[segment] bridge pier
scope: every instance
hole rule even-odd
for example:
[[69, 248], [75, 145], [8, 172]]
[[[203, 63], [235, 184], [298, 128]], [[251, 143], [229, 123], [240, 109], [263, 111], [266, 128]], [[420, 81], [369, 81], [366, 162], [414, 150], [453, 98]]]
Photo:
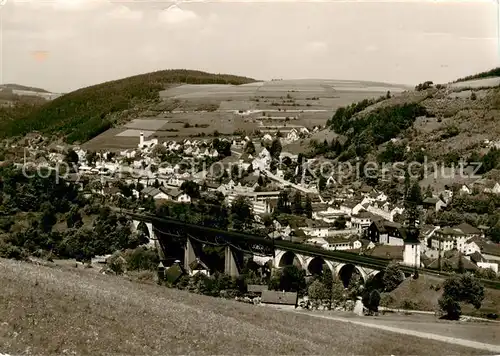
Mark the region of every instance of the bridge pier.
[[225, 274], [226, 274], [232, 277], [237, 277], [239, 276], [239, 272], [235, 257], [232, 250], [230, 246], [226, 246], [225, 249], [225, 266], [224, 270]]
[[186, 237], [186, 243], [184, 253], [184, 269], [189, 273], [191, 272], [190, 268], [190, 264], [195, 261], [196, 261], [196, 254], [190, 239]]
[[[160, 261], [165, 261], [165, 257], [163, 249], [154, 231], [153, 223], [151, 222], [145, 222], [136, 220], [132, 220], [132, 224], [131, 229], [132, 232], [137, 233], [139, 232], [139, 227], [141, 223], [147, 228], [148, 242], [147, 246], [156, 249], [158, 253]], [[142, 231], [145, 233], [146, 231]]]

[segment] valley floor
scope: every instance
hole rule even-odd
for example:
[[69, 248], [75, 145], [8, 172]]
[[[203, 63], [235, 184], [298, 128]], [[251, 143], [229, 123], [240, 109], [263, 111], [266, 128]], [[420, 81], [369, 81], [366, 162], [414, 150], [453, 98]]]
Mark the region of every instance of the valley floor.
[[[89, 273], [79, 269], [69, 270], [0, 259], [0, 352], [12, 354], [87, 354], [100, 355], [118, 354], [122, 355], [209, 354], [403, 354], [484, 354], [489, 350], [467, 347], [388, 331], [338, 320], [319, 318], [301, 313], [295, 313], [202, 296], [154, 285], [137, 283], [118, 277]], [[379, 322], [372, 319], [366, 318], [366, 322]], [[490, 328], [497, 328], [498, 324], [491, 324]]]

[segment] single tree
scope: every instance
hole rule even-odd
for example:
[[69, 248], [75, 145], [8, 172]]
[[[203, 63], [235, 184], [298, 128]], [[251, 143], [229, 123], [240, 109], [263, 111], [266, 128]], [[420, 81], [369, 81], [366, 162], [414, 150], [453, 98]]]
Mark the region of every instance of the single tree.
[[404, 275], [402, 271], [397, 263], [391, 263], [384, 269], [383, 280], [382, 278], [385, 292], [390, 292], [397, 288], [404, 280]]
[[465, 269], [464, 264], [463, 257], [461, 252], [459, 252], [458, 257], [458, 273], [462, 274], [465, 273]]
[[302, 215], [303, 213], [302, 200], [302, 196], [299, 190], [294, 195], [292, 207], [292, 213], [296, 215]]
[[253, 220], [253, 214], [251, 206], [249, 202], [242, 196], [238, 196], [231, 206], [230, 213], [231, 211], [231, 221], [234, 229], [239, 230], [245, 230], [251, 227]]
[[363, 305], [367, 308], [370, 315], [374, 314], [372, 313], [377, 313], [381, 298], [380, 293], [377, 289], [375, 289], [368, 292], [368, 291], [363, 294], [362, 301]]
[[318, 189], [321, 193], [322, 192], [325, 190], [327, 184], [327, 180], [321, 173], [318, 179]]
[[283, 213], [288, 214], [291, 212], [289, 199], [288, 195], [288, 191], [284, 190], [282, 190], [279, 195], [277, 203], [276, 209], [278, 213]]
[[184, 193], [188, 195], [192, 198], [199, 198], [200, 196], [200, 188], [198, 184], [196, 182], [192, 181], [185, 181], [180, 185], [180, 190]]
[[79, 211], [79, 207], [76, 205], [72, 206], [68, 213], [66, 221], [68, 229], [69, 228], [74, 228], [72, 227], [78, 228], [82, 226], [83, 224], [82, 217]]
[[328, 287], [324, 285], [319, 279], [313, 281], [313, 283], [309, 286], [307, 291], [309, 299], [313, 302], [313, 306], [316, 310], [323, 302], [329, 300], [329, 296], [330, 292]]
[[244, 152], [250, 155], [255, 155], [256, 151], [255, 147], [252, 141], [248, 141], [245, 145], [244, 150]]
[[271, 157], [275, 160], [278, 160], [282, 150], [282, 146], [279, 138], [275, 138], [271, 143], [270, 152]]
[[304, 208], [304, 212], [305, 214], [308, 218], [312, 218], [313, 209], [312, 208], [312, 203], [311, 198], [307, 194]]
[[335, 220], [333, 224], [334, 227], [339, 230], [345, 229], [346, 227], [347, 222], [344, 216], [341, 216]]
[[278, 289], [276, 290], [281, 290], [294, 292], [298, 292], [299, 294], [303, 294], [306, 289], [305, 270], [301, 269], [294, 265], [291, 266], [286, 266], [282, 269], [282, 273], [280, 277]]
[[461, 308], [460, 303], [468, 303], [473, 305], [477, 309], [479, 309], [484, 298], [484, 288], [476, 278], [471, 274], [467, 273], [460, 275], [453, 275], [444, 282], [442, 296], [439, 300], [440, 308], [446, 313], [446, 317], [450, 319], [457, 320], [461, 314]]

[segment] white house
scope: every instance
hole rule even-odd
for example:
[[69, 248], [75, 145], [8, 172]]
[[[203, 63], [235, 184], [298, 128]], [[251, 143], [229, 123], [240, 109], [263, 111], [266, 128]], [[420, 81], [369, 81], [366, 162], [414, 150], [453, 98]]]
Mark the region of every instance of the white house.
[[486, 179], [482, 178], [484, 179], [479, 179], [474, 182], [473, 185], [473, 190], [478, 190], [485, 193], [498, 194], [500, 194], [500, 184], [490, 179]]
[[459, 194], [464, 194], [468, 195], [472, 194], [472, 190], [467, 184], [463, 184], [459, 190]]
[[315, 237], [325, 237], [329, 236], [329, 232], [331, 229], [329, 224], [322, 223], [318, 222], [310, 222], [307, 227], [302, 227], [302, 229], [306, 235], [312, 236]]
[[360, 249], [363, 245], [361, 241], [356, 237], [351, 238], [335, 237], [328, 237], [330, 238], [326, 238], [327, 243], [327, 247], [323, 247], [328, 250], [343, 250]]
[[351, 218], [351, 222], [352, 228], [354, 228], [359, 232], [357, 233], [362, 233], [364, 230], [368, 228], [374, 219], [374, 215], [367, 211], [361, 211], [357, 214], [353, 214]]
[[405, 209], [395, 206], [392, 205], [388, 202], [384, 202], [386, 203], [381, 204], [378, 202], [374, 202], [374, 203], [367, 206], [366, 209], [369, 212], [373, 214], [381, 217], [389, 221], [394, 221], [394, 217], [398, 214], [402, 214], [404, 210]]
[[252, 161], [252, 165], [254, 170], [270, 170], [271, 156], [269, 152], [266, 148], [263, 148], [256, 158]]
[[299, 139], [299, 135], [297, 131], [297, 130], [294, 129], [296, 128], [292, 128], [292, 130], [290, 130], [286, 137], [286, 140], [292, 142], [297, 141]]
[[145, 187], [141, 192], [141, 194], [147, 198], [147, 197], [151, 197], [155, 200], [168, 200], [169, 198], [169, 196], [159, 189], [152, 187]]
[[496, 194], [500, 194], [500, 184], [498, 182], [494, 182], [491, 187], [485, 187], [484, 192], [487, 193]]
[[422, 203], [423, 203], [424, 208], [429, 209], [431, 209], [437, 212], [446, 207], [446, 204], [441, 198], [437, 197], [429, 197], [424, 199]]
[[299, 130], [299, 132], [306, 135], [310, 134], [310, 131], [305, 127], [301, 127]]
[[191, 197], [189, 195], [185, 194], [180, 194], [182, 195], [178, 196], [176, 201], [182, 203], [190, 203], [191, 201]]
[[354, 214], [358, 214], [360, 210], [364, 209], [360, 202], [351, 200], [347, 200], [343, 202], [342, 202], [340, 206], [340, 210], [343, 214], [351, 216]]
[[321, 237], [312, 237], [314, 238], [310, 238], [305, 241], [306, 244], [313, 245], [326, 249], [328, 245], [328, 243], [325, 238]]
[[264, 141], [272, 141], [273, 139], [271, 135], [269, 134], [265, 134], [262, 139]]

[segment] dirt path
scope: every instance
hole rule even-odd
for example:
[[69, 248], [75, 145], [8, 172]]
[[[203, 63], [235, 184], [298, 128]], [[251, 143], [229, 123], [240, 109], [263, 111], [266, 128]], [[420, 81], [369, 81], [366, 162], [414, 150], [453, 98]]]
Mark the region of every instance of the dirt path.
[[309, 315], [313, 317], [338, 321], [349, 323], [362, 326], [374, 328], [391, 332], [434, 340], [477, 349], [484, 350], [496, 354], [500, 354], [500, 345], [497, 345], [469, 340], [430, 333], [413, 330], [398, 328], [400, 327], [395, 327], [357, 320], [348, 319], [348, 318], [317, 314], [312, 313], [305, 311], [300, 311], [292, 309], [281, 309], [290, 312]]

